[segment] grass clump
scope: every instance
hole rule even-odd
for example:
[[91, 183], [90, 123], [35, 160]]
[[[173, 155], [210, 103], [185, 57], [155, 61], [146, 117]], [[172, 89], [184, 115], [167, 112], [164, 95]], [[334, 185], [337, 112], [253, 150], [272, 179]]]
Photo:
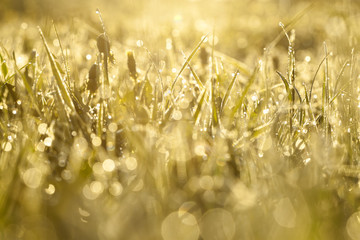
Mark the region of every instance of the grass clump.
[[[73, 21], [71, 28], [67, 21], [48, 26], [45, 22], [38, 30], [30, 21], [21, 36], [5, 24], [7, 38], [0, 38], [0, 70], [0, 239], [7, 239], [250, 239], [358, 239], [360, 235], [359, 210], [359, 104], [358, 65], [356, 40], [360, 35], [355, 27], [359, 17], [345, 8], [320, 7], [315, 3], [278, 27], [279, 18], [268, 18], [274, 23], [272, 38], [263, 42], [255, 36], [238, 40], [237, 46], [220, 44], [233, 39], [234, 30], [225, 27], [233, 17], [220, 18], [216, 24], [217, 34], [201, 20], [200, 13], [196, 15], [198, 30], [194, 31], [179, 15], [175, 15], [173, 26], [139, 30], [128, 29], [133, 35], [142, 36], [143, 41], [127, 35], [128, 40], [118, 40], [110, 26], [106, 31], [99, 9], [100, 24], [94, 21], [86, 25], [81, 20]], [[259, 18], [259, 14], [269, 14], [255, 1], [247, 6], [254, 12], [243, 31], [255, 25], [262, 29], [265, 39], [267, 19]], [[300, 22], [308, 23], [311, 14], [330, 18], [327, 26], [320, 17], [313, 20], [313, 27], [338, 28], [343, 38], [329, 30], [312, 37]], [[269, 11], [278, 5], [272, 1], [264, 2]], [[214, 5], [231, 13], [231, 9], [211, 3], [208, 10]]]

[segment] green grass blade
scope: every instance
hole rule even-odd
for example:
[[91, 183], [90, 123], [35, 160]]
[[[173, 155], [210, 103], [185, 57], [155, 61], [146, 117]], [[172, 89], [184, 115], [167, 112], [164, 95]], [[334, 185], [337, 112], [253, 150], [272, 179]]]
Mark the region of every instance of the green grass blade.
[[235, 81], [236, 80], [238, 75], [239, 75], [239, 70], [237, 70], [234, 75], [234, 76], [231, 81], [227, 89], [223, 99], [221, 103], [221, 108], [220, 112], [222, 113], [225, 105], [226, 105], [227, 102], [230, 95], [232, 89], [234, 85]]
[[203, 90], [204, 86], [199, 77], [191, 66], [192, 65], [188, 64], [190, 70], [196, 81], [199, 86], [200, 89]]
[[200, 100], [198, 102], [195, 112], [193, 116], [196, 126], [197, 125], [199, 118], [202, 107], [205, 99], [206, 93], [207, 91], [205, 87], [200, 96]]
[[255, 128], [251, 131], [250, 141], [253, 141], [254, 140], [261, 135], [265, 133], [269, 130], [272, 125], [273, 120], [272, 122], [272, 120], [262, 125]]
[[[311, 3], [301, 11], [292, 18], [288, 23], [284, 25], [284, 28], [286, 31], [292, 28], [302, 17], [314, 7], [314, 3]], [[266, 48], [267, 51], [271, 51], [269, 50], [276, 46], [281, 39], [283, 35], [281, 31], [276, 37]]]
[[[65, 67], [65, 71], [67, 78], [68, 82], [70, 80], [70, 76], [68, 62], [66, 57], [65, 54], [60, 38], [54, 21], [52, 21], [53, 26], [56, 36], [58, 40], [61, 51], [62, 56]], [[69, 87], [69, 83], [67, 83], [68, 85]]]
[[51, 68], [57, 84], [60, 90], [62, 97], [64, 101], [70, 108], [73, 112], [75, 109], [75, 107], [73, 103], [69, 92], [57, 67], [56, 63], [48, 45], [46, 40], [40, 27], [38, 27], [39, 32], [44, 45], [50, 62]]
[[251, 71], [249, 67], [244, 63], [238, 60], [218, 51], [214, 51], [214, 55], [215, 57], [219, 57], [223, 59], [224, 61], [229, 63], [238, 69], [240, 73], [247, 77], [250, 77], [251, 75]]
[[211, 82], [211, 93], [210, 95], [211, 99], [211, 103], [212, 119], [212, 123], [214, 127], [217, 127], [219, 123], [218, 120], [218, 113], [215, 100], [215, 84], [216, 78], [213, 78]]
[[317, 75], [321, 67], [321, 66], [327, 58], [328, 56], [327, 54], [322, 60], [319, 65], [316, 71], [312, 80], [311, 85], [309, 92], [309, 101], [311, 101], [312, 95], [313, 86]]
[[8, 68], [6, 63], [7, 62], [2, 59], [1, 60], [1, 69], [3, 77], [6, 78], [8, 74]]
[[249, 79], [248, 82], [243, 91], [233, 110], [231, 115], [231, 119], [233, 119], [236, 113], [242, 105], [246, 95], [250, 88], [254, 82], [256, 78], [258, 72], [260, 68], [258, 67], [260, 66], [256, 66], [255, 71], [254, 69], [253, 73]]
[[345, 70], [346, 66], [349, 66], [350, 61], [348, 59], [343, 65], [336, 79], [333, 91], [334, 96], [336, 92], [340, 81], [341, 80], [341, 76], [342, 76]]
[[[329, 102], [329, 95], [328, 82], [329, 78], [328, 67], [328, 58], [325, 59], [324, 72], [324, 77], [322, 87], [322, 115], [324, 119], [323, 122], [323, 129], [325, 134], [325, 138], [328, 139], [328, 110], [327, 110]], [[326, 56], [328, 55], [326, 43], [324, 41], [324, 51]]]
[[[288, 94], [289, 97], [291, 93], [290, 89], [290, 86], [287, 80], [282, 74], [281, 72], [277, 71], [276, 72], [279, 76], [280, 78], [283, 82], [285, 86], [286, 90], [286, 91]], [[289, 100], [291, 100], [290, 98]]]
[[101, 101], [100, 106], [98, 110], [97, 127], [97, 134], [101, 139], [101, 137], [103, 131], [104, 115], [104, 103], [102, 102]]
[[178, 79], [181, 75], [184, 70], [188, 65], [193, 57], [199, 49], [200, 47], [207, 38], [207, 37], [209, 34], [210, 33], [206, 34], [198, 44], [193, 50], [189, 56], [185, 61], [179, 72], [175, 78], [173, 82], [171, 87], [171, 91], [172, 91]]

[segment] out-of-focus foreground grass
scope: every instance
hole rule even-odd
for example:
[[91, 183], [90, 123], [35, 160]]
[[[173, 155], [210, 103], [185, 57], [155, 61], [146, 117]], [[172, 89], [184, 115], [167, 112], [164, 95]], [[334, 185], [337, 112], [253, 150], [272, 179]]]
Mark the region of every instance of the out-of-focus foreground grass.
[[17, 1], [3, 0], [0, 13], [0, 239], [135, 239], [194, 240], [327, 239], [360, 239], [360, 220], [359, 114], [360, 106], [359, 65], [360, 9], [357, 1], [346, 0], [332, 1], [257, 0], [253, 1], [218, 0], [168, 1], [153, 0], [143, 1], [63, 1], [45, 0]]

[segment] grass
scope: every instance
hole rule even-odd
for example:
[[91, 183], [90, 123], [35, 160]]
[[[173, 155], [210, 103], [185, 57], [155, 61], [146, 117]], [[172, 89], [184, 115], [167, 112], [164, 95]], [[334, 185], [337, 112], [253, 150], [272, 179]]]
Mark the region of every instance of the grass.
[[[304, 0], [286, 9], [297, 12], [286, 21], [263, 10], [280, 9], [276, 1], [254, 2], [247, 6], [251, 13], [243, 12], [250, 20], [240, 29], [247, 32], [247, 39], [236, 38], [237, 24], [228, 29], [225, 25], [243, 16], [231, 16], [232, 8], [209, 1], [208, 11], [226, 9], [229, 15], [218, 18], [214, 25], [195, 30], [177, 14], [173, 25], [157, 25], [138, 30], [122, 26], [130, 35], [118, 39], [114, 21], [98, 10], [95, 18], [49, 22], [34, 19], [20, 25], [19, 32], [13, 29], [17, 22], [12, 20], [1, 26], [0, 49], [1, 70], [0, 83], [0, 239], [222, 239], [360, 239], [359, 128], [358, 40], [360, 36], [356, 23], [360, 17], [350, 9], [360, 9], [353, 1], [342, 1], [331, 6], [322, 1], [318, 4], [306, 5]], [[258, 38], [253, 23], [263, 31], [264, 40]], [[196, 14], [190, 18], [201, 19], [201, 12], [191, 5]], [[271, 37], [266, 30], [269, 22], [273, 23]], [[182, 10], [180, 5], [175, 7], [165, 6], [171, 11]], [[238, 8], [246, 3], [234, 3]], [[318, 34], [310, 33], [317, 28]]]

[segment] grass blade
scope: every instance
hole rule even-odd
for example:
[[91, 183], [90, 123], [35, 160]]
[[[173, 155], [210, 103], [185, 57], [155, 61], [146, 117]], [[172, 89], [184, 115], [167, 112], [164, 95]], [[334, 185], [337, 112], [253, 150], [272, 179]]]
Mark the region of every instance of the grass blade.
[[200, 89], [203, 90], [204, 86], [200, 79], [194, 70], [191, 66], [192, 65], [188, 64], [189, 68], [197, 83], [198, 84]]
[[258, 67], [260, 66], [256, 66], [255, 71], [254, 69], [253, 73], [249, 79], [249, 80], [242, 93], [238, 101], [233, 110], [231, 115], [231, 119], [233, 119], [235, 115], [238, 110], [242, 105], [246, 95], [250, 88], [254, 82], [256, 78], [258, 72], [260, 68]]
[[102, 138], [101, 137], [103, 131], [104, 115], [104, 104], [105, 103], [101, 102], [98, 110], [97, 127], [97, 133], [98, 137]]
[[[324, 78], [322, 88], [322, 114], [324, 119], [323, 122], [323, 127], [325, 135], [325, 138], [328, 139], [328, 112], [327, 110], [329, 102], [329, 90], [328, 83], [329, 79], [328, 66], [328, 58], [325, 59], [324, 72]], [[324, 51], [326, 56], [328, 55], [326, 43], [324, 41]]]
[[216, 51], [214, 51], [214, 53], [215, 57], [219, 57], [223, 59], [227, 62], [236, 67], [239, 71], [239, 72], [243, 74], [244, 76], [249, 77], [251, 76], [251, 71], [248, 66], [244, 63], [223, 53]]
[[60, 90], [61, 94], [61, 96], [66, 104], [67, 104], [73, 112], [75, 109], [75, 107], [73, 103], [69, 92], [57, 67], [56, 63], [48, 45], [46, 40], [40, 27], [38, 27], [39, 32], [44, 45], [50, 62], [51, 68], [57, 84]]
[[211, 93], [210, 95], [211, 99], [211, 103], [212, 119], [212, 123], [214, 127], [217, 127], [219, 123], [218, 120], [218, 114], [215, 99], [215, 84], [216, 78], [213, 78], [211, 82], [211, 90], [210, 88]]
[[289, 100], [291, 100], [291, 95], [290, 97], [291, 92], [290, 90], [290, 86], [287, 80], [282, 74], [281, 72], [277, 71], [276, 72], [279, 76], [280, 78], [283, 82], [285, 86], [286, 90], [287, 94], [288, 92]]
[[[59, 43], [59, 47], [60, 47], [63, 60], [65, 67], [65, 71], [67, 79], [68, 82], [70, 79], [70, 76], [68, 62], [66, 57], [65, 54], [60, 38], [56, 27], [54, 21], [52, 21], [53, 27], [57, 38]], [[67, 83], [69, 87], [70, 87], [70, 86], [69, 82]]]
[[204, 89], [200, 96], [200, 100], [199, 101], [193, 117], [195, 121], [195, 125], [197, 125], [200, 114], [204, 101], [206, 94], [206, 88], [204, 88]]
[[326, 59], [327, 59], [328, 55], [325, 55], [325, 56], [320, 63], [318, 67], [312, 80], [311, 85], [309, 92], [309, 101], [311, 102], [312, 95], [312, 91], [315, 80], [318, 73], [321, 67], [321, 66]]
[[337, 90], [338, 86], [338, 85], [340, 81], [341, 77], [343, 74], [346, 67], [347, 66], [349, 66], [350, 62], [348, 59], [343, 65], [336, 79], [334, 88], [333, 92], [334, 96]]
[[230, 95], [232, 89], [234, 85], [236, 79], [239, 73], [239, 70], [237, 70], [234, 75], [234, 76], [229, 85], [227, 89], [223, 99], [221, 103], [221, 108], [220, 113], [222, 113], [225, 105], [227, 102]]
[[181, 75], [184, 70], [188, 65], [193, 57], [199, 49], [203, 42], [206, 40], [209, 34], [210, 33], [206, 34], [198, 44], [193, 50], [189, 56], [185, 61], [178, 74], [175, 78], [175, 79], [171, 87], [171, 93], [178, 79]]

